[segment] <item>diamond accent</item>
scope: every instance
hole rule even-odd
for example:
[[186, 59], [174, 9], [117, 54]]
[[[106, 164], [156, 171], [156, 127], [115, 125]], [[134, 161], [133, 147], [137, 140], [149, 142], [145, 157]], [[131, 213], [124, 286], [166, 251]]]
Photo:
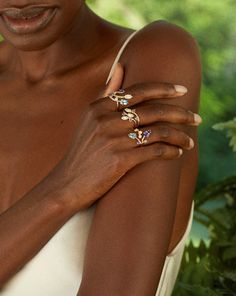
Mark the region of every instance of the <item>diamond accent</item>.
[[128, 94], [127, 94], [123, 97], [125, 97], [125, 99], [132, 99], [134, 97], [132, 95]]

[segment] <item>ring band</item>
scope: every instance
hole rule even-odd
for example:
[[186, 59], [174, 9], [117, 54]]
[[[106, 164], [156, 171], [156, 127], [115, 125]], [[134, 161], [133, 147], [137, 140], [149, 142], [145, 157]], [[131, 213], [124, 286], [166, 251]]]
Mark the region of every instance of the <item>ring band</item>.
[[143, 131], [138, 129], [139, 128], [134, 129], [134, 132], [129, 133], [128, 136], [128, 137], [132, 139], [136, 139], [138, 145], [142, 144], [146, 144], [147, 143], [147, 139], [150, 135], [151, 134], [151, 130], [147, 130]]
[[125, 108], [122, 113], [121, 119], [124, 120], [129, 120], [129, 122], [133, 122], [134, 124], [134, 128], [138, 127], [140, 120], [139, 116], [138, 115], [135, 111], [135, 109]]
[[118, 89], [120, 90], [114, 92], [107, 96], [109, 97], [109, 98], [117, 103], [117, 110], [119, 110], [119, 105], [123, 105], [124, 106], [128, 105], [129, 101], [127, 101], [131, 99], [134, 97], [130, 94], [125, 94], [125, 90], [121, 89]]

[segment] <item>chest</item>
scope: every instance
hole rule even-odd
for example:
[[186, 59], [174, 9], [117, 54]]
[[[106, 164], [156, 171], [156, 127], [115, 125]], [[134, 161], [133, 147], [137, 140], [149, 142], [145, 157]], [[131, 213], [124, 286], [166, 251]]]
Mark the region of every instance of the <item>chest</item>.
[[19, 199], [45, 177], [64, 156], [68, 149], [79, 126], [79, 122], [83, 113], [90, 102], [98, 96], [102, 86], [102, 80], [94, 82], [88, 83], [88, 79], [80, 78], [79, 74], [54, 81], [49, 81], [43, 84], [37, 85], [33, 84], [27, 86], [18, 81], [0, 81], [1, 90], [0, 99], [0, 169], [0, 211], [4, 210]]

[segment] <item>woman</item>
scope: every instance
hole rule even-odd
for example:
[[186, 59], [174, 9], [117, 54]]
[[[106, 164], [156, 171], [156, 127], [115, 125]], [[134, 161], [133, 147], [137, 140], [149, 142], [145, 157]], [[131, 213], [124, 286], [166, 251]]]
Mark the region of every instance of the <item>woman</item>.
[[177, 275], [184, 243], [192, 222], [193, 196], [197, 174], [197, 127], [201, 121], [198, 111], [201, 74], [198, 48], [193, 38], [181, 28], [163, 21], [153, 22], [137, 32], [108, 22], [94, 14], [82, 0], [2, 0], [0, 4], [0, 31], [4, 38], [0, 48], [1, 66], [1, 163], [0, 268], [1, 296], [25, 295], [65, 296], [80, 295], [110, 295], [170, 295]]

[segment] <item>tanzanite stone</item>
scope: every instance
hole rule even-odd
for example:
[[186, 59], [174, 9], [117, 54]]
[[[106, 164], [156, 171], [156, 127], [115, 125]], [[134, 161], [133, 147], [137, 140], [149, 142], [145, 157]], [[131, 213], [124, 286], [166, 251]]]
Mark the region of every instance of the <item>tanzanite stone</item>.
[[143, 132], [143, 134], [145, 137], [149, 137], [151, 133], [151, 131], [149, 130], [147, 130]]

